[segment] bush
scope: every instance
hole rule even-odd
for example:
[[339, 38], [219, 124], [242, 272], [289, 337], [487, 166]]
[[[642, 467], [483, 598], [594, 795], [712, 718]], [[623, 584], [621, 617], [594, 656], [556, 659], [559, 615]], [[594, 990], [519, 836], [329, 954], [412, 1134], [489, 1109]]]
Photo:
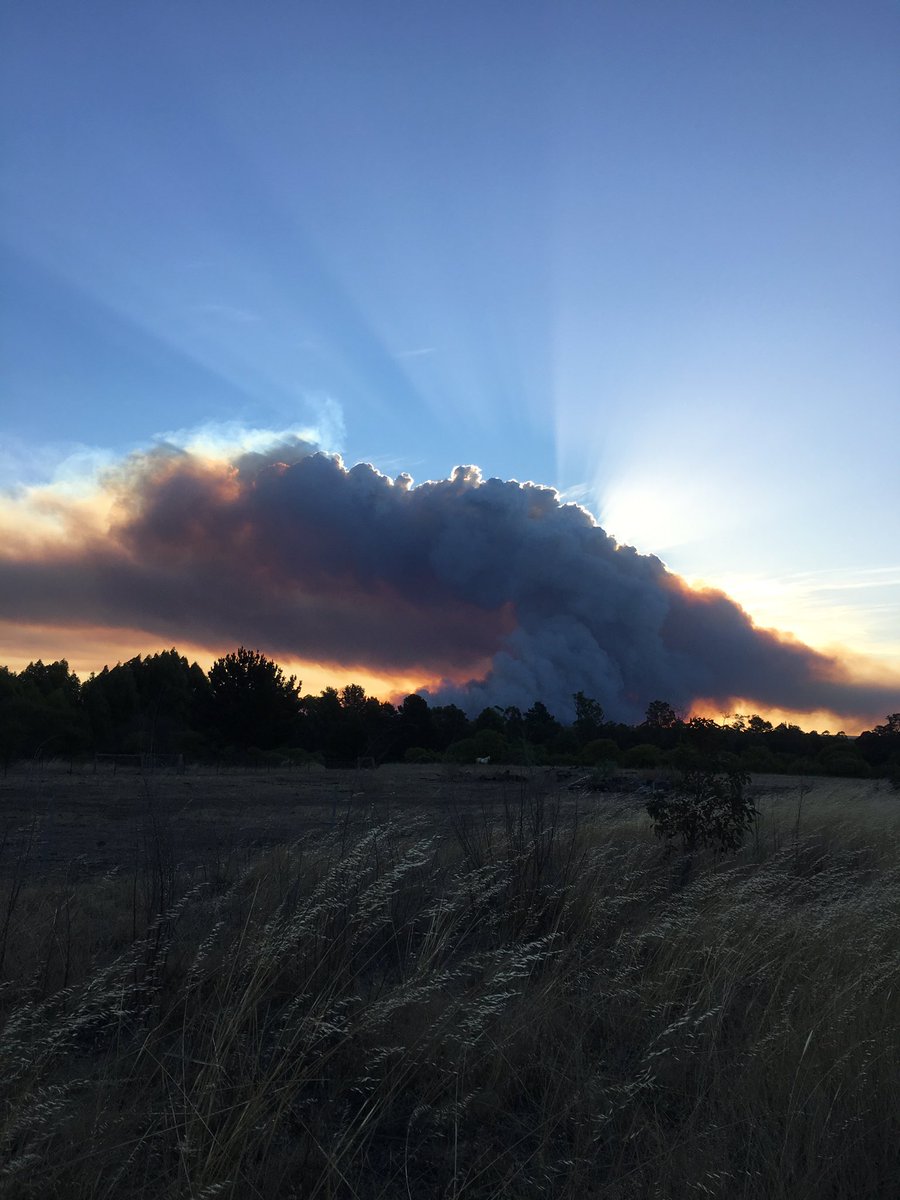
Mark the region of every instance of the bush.
[[827, 773], [817, 759], [810, 756], [800, 756], [789, 759], [787, 773], [795, 775], [812, 776], [819, 776]]
[[474, 738], [470, 737], [452, 743], [446, 750], [444, 754], [445, 761], [460, 764], [473, 763], [478, 753]]
[[323, 765], [323, 756], [318, 753], [312, 753], [301, 747], [290, 747], [283, 750], [281, 753], [284, 760], [292, 765], [299, 765], [303, 766], [311, 764]]
[[592, 739], [583, 749], [581, 753], [581, 762], [585, 765], [592, 766], [607, 762], [618, 763], [622, 753], [616, 742], [609, 738]]
[[778, 773], [784, 770], [784, 761], [782, 757], [776, 754], [766, 747], [752, 747], [741, 750], [740, 759], [741, 763], [745, 770], [761, 773]]
[[662, 751], [656, 746], [646, 743], [637, 745], [626, 751], [622, 760], [622, 765], [629, 768], [652, 768], [660, 765], [662, 761]]
[[708, 768], [696, 768], [686, 771], [680, 784], [672, 795], [652, 797], [646, 805], [646, 810], [654, 823], [654, 833], [669, 842], [679, 837], [684, 853], [691, 854], [699, 846], [709, 846], [720, 852], [733, 852], [738, 849], [758, 813], [752, 801], [744, 792], [751, 778], [739, 770], [719, 771]]
[[434, 751], [418, 746], [414, 746], [408, 748], [405, 752], [404, 759], [407, 763], [418, 764], [432, 764], [442, 761], [442, 756]]
[[869, 764], [859, 756], [851, 752], [846, 753], [833, 753], [822, 756], [821, 761], [826, 773], [834, 776], [856, 778], [870, 778], [871, 770]]
[[489, 757], [492, 762], [506, 762], [510, 761], [511, 754], [509, 745], [504, 735], [494, 730], [488, 729], [481, 729], [472, 740], [476, 758]]

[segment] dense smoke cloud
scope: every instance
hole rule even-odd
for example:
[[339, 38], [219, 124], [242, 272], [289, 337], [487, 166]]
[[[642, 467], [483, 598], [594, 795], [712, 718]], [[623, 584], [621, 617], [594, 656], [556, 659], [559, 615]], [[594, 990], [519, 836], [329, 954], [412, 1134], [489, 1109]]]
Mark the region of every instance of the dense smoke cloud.
[[476, 710], [490, 703], [527, 706], [539, 697], [561, 717], [570, 717], [572, 692], [582, 690], [600, 701], [610, 716], [639, 720], [649, 699], [660, 697], [687, 709], [698, 697], [726, 706], [736, 696], [769, 707], [870, 718], [896, 707], [900, 688], [855, 682], [829, 657], [755, 627], [742, 609], [722, 593], [693, 591], [654, 558], [617, 545], [580, 506], [562, 503], [552, 488], [482, 477], [476, 467], [458, 467], [448, 479], [414, 486], [407, 475], [392, 480], [363, 463], [347, 471], [339, 459], [296, 441], [271, 453], [246, 455], [230, 463], [167, 447], [133, 457], [106, 479], [93, 507], [58, 502], [50, 515], [58, 532], [13, 531], [0, 554], [0, 617], [31, 623], [142, 628], [176, 643], [180, 638], [217, 648], [243, 642], [285, 656], [456, 679], [479, 678], [442, 687], [440, 696]]

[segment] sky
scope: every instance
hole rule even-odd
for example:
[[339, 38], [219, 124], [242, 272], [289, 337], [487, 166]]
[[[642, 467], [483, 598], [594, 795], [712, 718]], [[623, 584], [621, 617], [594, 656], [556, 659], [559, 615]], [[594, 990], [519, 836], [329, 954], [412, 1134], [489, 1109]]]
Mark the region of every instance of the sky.
[[[879, 680], [867, 704], [900, 703], [900, 338], [899, 11], [895, 3], [453, 3], [53, 3], [13, 0], [0, 19], [0, 488], [0, 662], [66, 656], [79, 672], [170, 644], [210, 657], [245, 640], [294, 663], [310, 686], [359, 678], [378, 690], [457, 687], [494, 702], [532, 686], [563, 695], [578, 634], [535, 621], [566, 621], [592, 597], [535, 581], [520, 555], [508, 588], [486, 595], [440, 563], [410, 533], [378, 535], [385, 565], [401, 543], [428, 557], [392, 580], [355, 560], [345, 594], [355, 598], [338, 635], [307, 636], [338, 592], [335, 574], [297, 610], [271, 600], [275, 568], [256, 553], [253, 594], [198, 623], [171, 564], [202, 574], [210, 589], [242, 590], [227, 569], [239, 535], [219, 514], [147, 548], [147, 509], [177, 480], [242, 513], [250, 484], [318, 449], [376, 469], [362, 490], [325, 471], [336, 504], [352, 493], [359, 507], [334, 536], [369, 527], [381, 477], [401, 481], [395, 519], [407, 529], [440, 504], [440, 536], [453, 546], [473, 495], [489, 479], [542, 485], [491, 492], [483, 529], [516, 541], [507, 514], [528, 500], [551, 536], [567, 541], [572, 503], [600, 523], [578, 552], [599, 559], [613, 543], [640, 551], [635, 577], [656, 599], [682, 594], [668, 576], [728, 593], [757, 627], [789, 635], [825, 658], [803, 660], [807, 676]], [[684, 705], [749, 703], [826, 720], [811, 693], [784, 675], [784, 703], [745, 674], [675, 672], [658, 657], [613, 652], [608, 626], [590, 613], [591, 648], [616, 660], [595, 688], [630, 713], [647, 685], [668, 685]], [[308, 520], [307, 467], [248, 525], [261, 540]], [[447, 644], [447, 654], [404, 654], [388, 628], [415, 628], [418, 618]], [[166, 546], [138, 605], [139, 573], [124, 583], [122, 561]], [[392, 616], [359, 644], [375, 594], [392, 596]], [[878, 714], [854, 694], [837, 711], [848, 729]], [[452, 482], [457, 465], [478, 464], [464, 485], [414, 495], [423, 481]], [[632, 633], [676, 643], [671, 614]], [[568, 559], [568, 570], [599, 588], [614, 587]], [[490, 543], [484, 553], [506, 563], [508, 546]], [[289, 573], [295, 589], [309, 545]], [[710, 614], [697, 591], [690, 612]], [[197, 536], [233, 541], [200, 548]]]

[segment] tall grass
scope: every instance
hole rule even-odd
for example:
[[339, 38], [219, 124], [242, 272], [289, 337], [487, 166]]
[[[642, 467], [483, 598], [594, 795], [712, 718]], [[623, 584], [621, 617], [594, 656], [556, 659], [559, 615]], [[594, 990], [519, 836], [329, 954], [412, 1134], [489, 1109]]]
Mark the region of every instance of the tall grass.
[[892, 1197], [900, 1171], [900, 1004], [900, 812], [883, 795], [858, 796], [853, 806], [804, 794], [801, 822], [795, 793], [760, 801], [760, 825], [735, 858], [698, 857], [688, 886], [638, 809], [582, 813], [527, 783], [518, 802], [468, 818], [451, 806], [442, 816], [337, 828], [262, 856], [189, 872], [173, 863], [170, 831], [158, 827], [134, 870], [27, 886], [14, 873], [0, 1036], [0, 1194], [14, 1199], [378, 1197], [725, 1197]]

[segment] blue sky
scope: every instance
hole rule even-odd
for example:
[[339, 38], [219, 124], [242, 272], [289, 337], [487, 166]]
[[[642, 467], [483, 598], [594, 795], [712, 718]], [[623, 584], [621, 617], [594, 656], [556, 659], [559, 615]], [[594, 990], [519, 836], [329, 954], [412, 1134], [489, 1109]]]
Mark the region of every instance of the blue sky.
[[326, 448], [420, 480], [445, 477], [456, 463], [478, 463], [486, 475], [548, 483], [589, 508], [616, 538], [660, 555], [675, 572], [728, 589], [760, 622], [900, 665], [900, 455], [900, 156], [900, 11], [894, 3], [251, 3], [63, 4], [33, 0], [6, 5], [2, 31], [2, 360], [0, 385], [0, 481], [8, 488], [72, 476], [159, 439], [260, 429], [317, 431]]

